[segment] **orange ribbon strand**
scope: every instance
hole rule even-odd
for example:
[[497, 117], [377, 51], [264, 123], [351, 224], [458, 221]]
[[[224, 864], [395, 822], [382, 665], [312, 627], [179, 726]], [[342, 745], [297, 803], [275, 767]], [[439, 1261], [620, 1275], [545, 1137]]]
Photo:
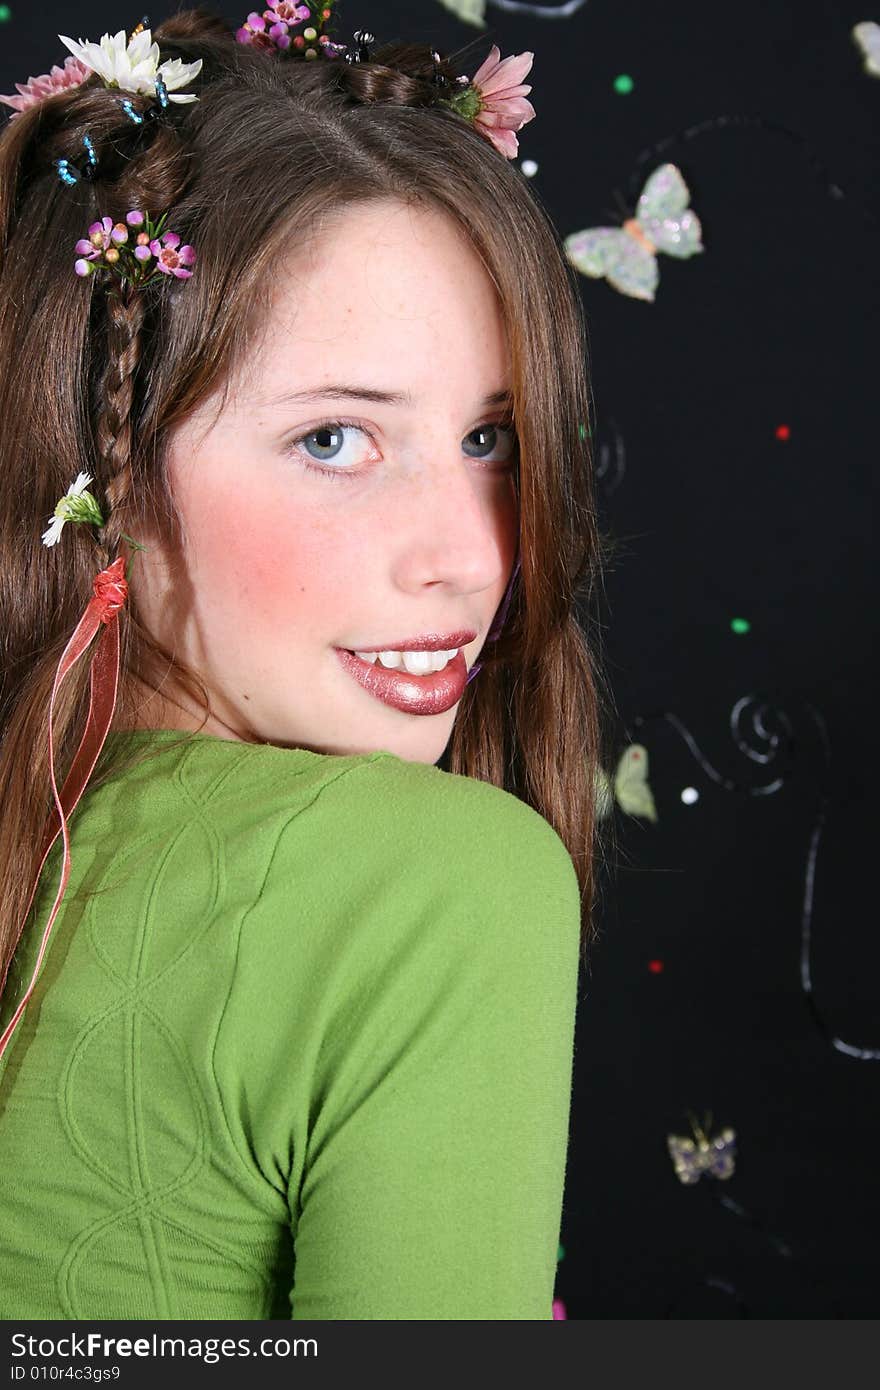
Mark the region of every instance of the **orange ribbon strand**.
[[[17, 945], [31, 909], [45, 861], [59, 834], [63, 835], [64, 857], [60, 884], [51, 915], [45, 929], [30, 983], [13, 1016], [0, 1038], [1, 1057], [24, 1010], [37, 979], [52, 927], [68, 883], [71, 865], [68, 820], [84, 791], [105, 742], [115, 707], [118, 687], [120, 650], [118, 615], [128, 596], [123, 557], [119, 557], [93, 580], [93, 595], [63, 653], [57, 668], [49, 706], [49, 758], [51, 783], [58, 814], [50, 815], [42, 847], [42, 854], [29, 901], [16, 940]], [[101, 633], [93, 651], [90, 670], [90, 706], [85, 730], [61, 792], [56, 784], [53, 733], [53, 715], [56, 696], [63, 681], [85, 652], [100, 627]], [[0, 994], [6, 981], [5, 974]]]

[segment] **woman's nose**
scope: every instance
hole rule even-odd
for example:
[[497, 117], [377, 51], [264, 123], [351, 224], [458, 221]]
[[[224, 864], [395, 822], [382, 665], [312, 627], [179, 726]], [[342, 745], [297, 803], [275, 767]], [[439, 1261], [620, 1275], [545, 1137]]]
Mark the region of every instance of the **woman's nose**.
[[408, 522], [414, 542], [410, 552], [424, 576], [452, 581], [465, 590], [476, 591], [495, 583], [511, 539], [508, 533], [515, 522], [515, 502], [511, 476], [482, 467], [477, 460], [469, 460], [459, 453], [457, 458], [442, 460], [440, 464], [425, 464], [414, 498], [414, 507]]

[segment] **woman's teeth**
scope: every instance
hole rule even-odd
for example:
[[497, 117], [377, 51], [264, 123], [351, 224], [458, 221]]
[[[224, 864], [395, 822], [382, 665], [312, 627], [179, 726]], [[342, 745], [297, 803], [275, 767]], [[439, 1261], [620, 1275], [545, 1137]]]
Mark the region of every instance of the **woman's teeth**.
[[453, 649], [448, 651], [429, 652], [425, 651], [407, 651], [403, 652], [391, 650], [376, 652], [354, 652], [361, 660], [374, 664], [377, 658], [386, 669], [405, 669], [409, 674], [420, 675], [441, 671], [456, 656], [459, 649]]

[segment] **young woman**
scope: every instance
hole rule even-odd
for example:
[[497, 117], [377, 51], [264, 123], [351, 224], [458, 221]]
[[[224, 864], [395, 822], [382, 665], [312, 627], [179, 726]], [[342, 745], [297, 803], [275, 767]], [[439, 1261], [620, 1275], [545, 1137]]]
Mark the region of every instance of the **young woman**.
[[[593, 928], [596, 770], [600, 762], [599, 666], [574, 610], [598, 573], [581, 303], [553, 224], [491, 130], [442, 99], [462, 85], [451, 62], [421, 45], [395, 44], [312, 60], [239, 35], [203, 10], [181, 13], [152, 31], [168, 78], [193, 75], [155, 120], [143, 91], [127, 100], [96, 72], [22, 107], [0, 134], [0, 502], [3, 647], [0, 716], [0, 1032], [8, 1030], [0, 1067], [0, 1314], [5, 1318], [550, 1319], [567, 1149], [577, 977]], [[40, 869], [45, 832], [61, 825], [50, 780], [47, 713], [60, 658], [103, 570], [124, 555], [129, 592], [117, 615], [121, 667], [111, 730], [69, 826], [69, 880], [43, 959], [41, 947], [66, 858], [60, 834]], [[104, 238], [104, 274], [72, 262], [88, 225], [123, 227], [129, 210], [168, 214], [178, 272], [113, 293]], [[52, 735], [58, 787], [91, 717], [87, 660], [55, 692]], [[73, 478], [87, 475], [102, 524], [44, 524]]]

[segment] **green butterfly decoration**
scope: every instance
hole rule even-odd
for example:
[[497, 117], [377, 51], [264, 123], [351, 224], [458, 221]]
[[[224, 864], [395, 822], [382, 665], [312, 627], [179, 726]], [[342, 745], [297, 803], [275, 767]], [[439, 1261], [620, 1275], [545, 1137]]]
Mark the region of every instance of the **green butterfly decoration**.
[[880, 77], [880, 25], [872, 21], [863, 21], [855, 25], [851, 31], [851, 35], [862, 54], [864, 71], [871, 75]]
[[597, 814], [601, 819], [610, 814], [616, 802], [626, 814], [643, 818], [656, 823], [658, 818], [653, 796], [648, 780], [648, 751], [643, 745], [632, 744], [625, 749], [619, 760], [613, 779], [600, 767], [597, 776]]
[[480, 28], [486, 28], [485, 14], [486, 0], [439, 0], [445, 9], [453, 13], [464, 22]]
[[635, 216], [625, 221], [621, 227], [598, 227], [575, 232], [564, 239], [566, 258], [582, 273], [593, 278], [604, 278], [623, 294], [652, 302], [660, 279], [656, 251], [682, 259], [702, 252], [701, 227], [697, 215], [687, 206], [691, 195], [680, 172], [674, 164], [663, 164], [650, 175], [639, 198]]

